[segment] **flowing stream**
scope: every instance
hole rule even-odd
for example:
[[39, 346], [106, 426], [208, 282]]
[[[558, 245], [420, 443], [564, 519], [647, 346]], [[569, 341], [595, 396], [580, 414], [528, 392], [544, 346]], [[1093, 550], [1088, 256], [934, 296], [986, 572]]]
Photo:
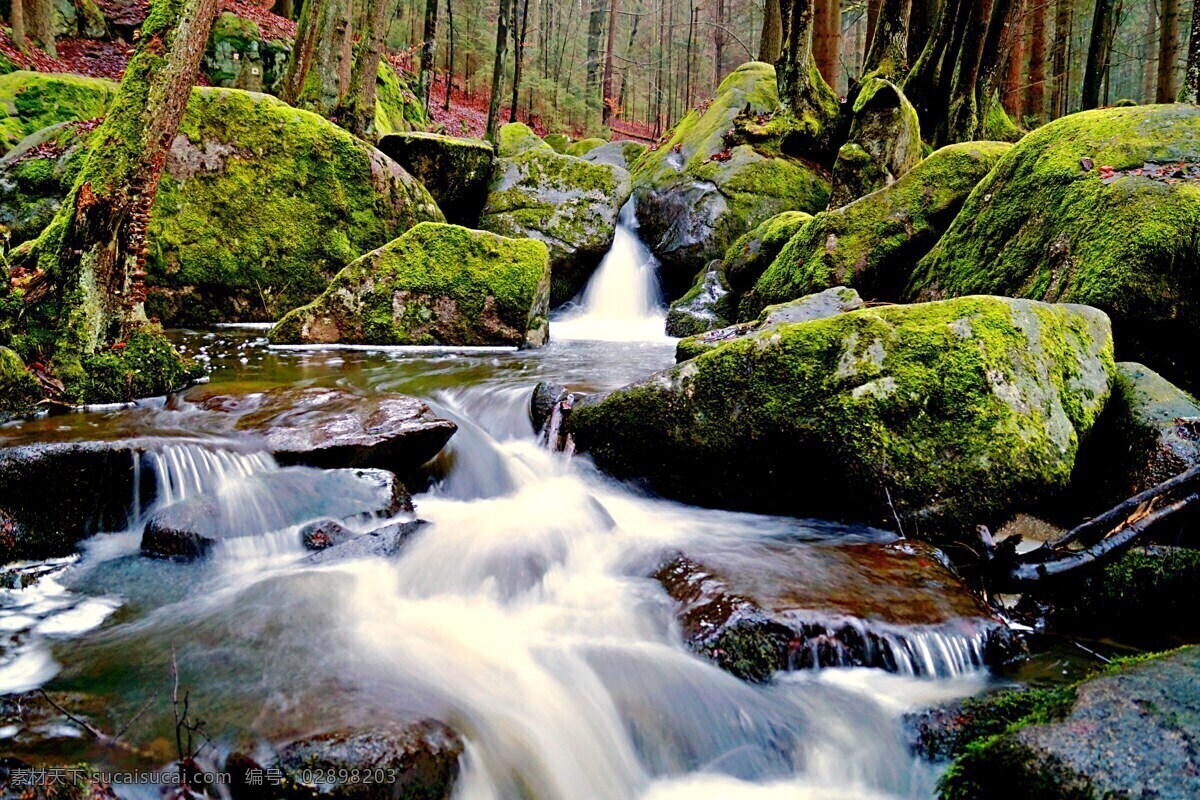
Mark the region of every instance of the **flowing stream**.
[[[665, 552], [764, 539], [815, 549], [890, 538], [883, 532], [828, 523], [705, 510], [645, 496], [596, 472], [584, 458], [569, 459], [541, 448], [526, 416], [530, 392], [540, 379], [584, 389], [610, 389], [672, 364], [673, 341], [665, 338], [652, 258], [638, 240], [628, 208], [612, 250], [576, 307], [552, 323], [553, 343], [537, 352], [476, 353], [269, 349], [257, 331], [231, 329], [178, 333], [179, 342], [214, 368], [205, 392], [249, 392], [288, 383], [419, 395], [461, 426], [415, 498], [418, 516], [430, 523], [396, 558], [310, 565], [292, 530], [272, 540], [290, 544], [222, 549], [203, 561], [184, 563], [147, 559], [138, 553], [139, 529], [94, 536], [80, 557], [51, 564], [54, 574], [25, 590], [0, 590], [0, 629], [8, 639], [0, 657], [0, 693], [42, 686], [99, 697], [113, 729], [150, 704], [127, 736], [146, 752], [169, 761], [171, 660], [220, 753], [333, 728], [430, 716], [445, 721], [467, 741], [457, 800], [764, 800], [808, 798], [931, 798], [938, 771], [910, 754], [899, 717], [908, 708], [978, 691], [988, 677], [968, 659], [950, 660], [935, 678], [864, 669], [823, 669], [782, 674], [768, 685], [745, 684], [686, 650], [673, 620], [671, 601], [648, 576]], [[192, 433], [196, 443], [148, 457], [162, 501], [234, 486], [277, 468], [268, 455], [233, 451], [209, 432], [194, 404], [164, 405], [160, 400], [129, 409], [37, 420], [3, 431], [12, 441], [169, 431]], [[221, 493], [230, 514], [252, 514], [263, 502], [252, 491]], [[68, 736], [55, 740], [58, 751], [89, 755], [85, 741]]]

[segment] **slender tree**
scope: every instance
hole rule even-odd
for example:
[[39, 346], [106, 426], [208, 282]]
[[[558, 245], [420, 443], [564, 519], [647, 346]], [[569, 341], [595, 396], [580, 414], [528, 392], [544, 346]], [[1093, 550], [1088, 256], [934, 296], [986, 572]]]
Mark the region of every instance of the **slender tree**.
[[1072, 34], [1074, 19], [1074, 0], [1056, 0], [1054, 34], [1054, 44], [1052, 50], [1052, 63], [1054, 83], [1052, 100], [1053, 116], [1059, 117], [1068, 113], [1070, 105], [1070, 66], [1068, 56], [1068, 48]]
[[601, 113], [603, 125], [608, 125], [614, 109], [615, 99], [613, 89], [613, 60], [615, 44], [615, 37], [619, 7], [619, 0], [610, 0], [607, 45], [604, 65]]
[[500, 114], [500, 106], [503, 88], [507, 50], [509, 15], [509, 0], [499, 0], [496, 28], [496, 42], [488, 114], [486, 122], [485, 135], [489, 141], [495, 142]]
[[286, 19], [293, 19], [294, 15], [294, 0], [278, 0], [275, 7], [275, 13], [280, 16]]
[[607, 7], [602, 0], [591, 0], [592, 5], [588, 15], [587, 42], [587, 52], [585, 64], [585, 75], [588, 103], [594, 103], [598, 93], [600, 78], [600, 54], [605, 14]]
[[713, 56], [714, 74], [714, 87], [720, 84], [724, 73], [725, 46], [728, 34], [725, 27], [726, 21], [726, 0], [715, 0], [714, 7], [714, 23], [712, 29], [714, 52]]
[[426, 0], [418, 88], [420, 99], [427, 112], [430, 108], [430, 102], [436, 58], [438, 16], [439, 0]]
[[23, 53], [28, 53], [28, 46], [26, 40], [26, 30], [24, 10], [24, 0], [11, 0], [10, 17], [10, 24], [12, 32], [12, 37], [17, 50]]
[[447, 62], [446, 90], [444, 100], [444, 110], [450, 110], [451, 104], [455, 58], [455, 34], [453, 10], [453, 0], [446, 0], [448, 45]]
[[1180, 101], [1193, 104], [1200, 102], [1200, 0], [1193, 0], [1187, 62]]
[[841, 45], [841, 0], [815, 0], [815, 10], [814, 55], [818, 69], [825, 81], [832, 86], [838, 86], [838, 70]]
[[1116, 0], [1096, 0], [1090, 37], [1082, 90], [1081, 106], [1083, 110], [1093, 109], [1099, 106], [1101, 89], [1109, 67], [1115, 20], [1115, 13]]
[[129, 337], [145, 323], [143, 278], [148, 219], [172, 142], [176, 138], [221, 0], [152, 0], [133, 54], [105, 120], [91, 138], [91, 147], [71, 191], [54, 219], [26, 256], [44, 269], [40, 285], [29, 287], [27, 317], [40, 318], [44, 327], [56, 333], [51, 359], [56, 373], [72, 394], [72, 387], [87, 386], [87, 357]]
[[[938, 14], [942, 3], [938, 0], [913, 0], [910, 18], [908, 42], [908, 64], [915, 64], [933, 33]], [[944, 0], [949, 3], [954, 0]]]
[[53, 58], [57, 58], [57, 48], [54, 19], [54, 0], [32, 0], [33, 24], [34, 35], [42, 49]]
[[[362, 33], [354, 55], [354, 61], [348, 87], [339, 107], [337, 118], [342, 126], [362, 139], [373, 135], [376, 101], [377, 76], [385, 45], [385, 38], [396, 0], [370, 0]], [[426, 109], [429, 104], [425, 96]], [[430, 0], [433, 5], [437, 0]]]
[[1018, 7], [1015, 32], [1012, 41], [1012, 45], [1007, 54], [1002, 98], [1004, 108], [1013, 119], [1020, 119], [1022, 112], [1022, 80], [1025, 55], [1025, 14], [1023, 13], [1022, 0], [1017, 0]]
[[[866, 34], [867, 50], [871, 47], [874, 40], [875, 28], [881, 8], [884, 0], [866, 0], [866, 5], [865, 10], [867, 22]], [[865, 62], [867, 52], [863, 52], [863, 57]], [[957, 0], [946, 0], [949, 2], [954, 2]]]
[[352, 49], [348, 54], [347, 48], [352, 46], [351, 23], [353, 6], [350, 0], [307, 0], [303, 7], [296, 40], [283, 81], [281, 97], [290, 104], [309, 109], [328, 117], [334, 116], [348, 89], [351, 76]]
[[1157, 83], [1158, 9], [1158, 0], [1148, 0], [1146, 7], [1146, 27], [1144, 32], [1141, 95], [1143, 102], [1152, 102], [1155, 96]]
[[1029, 19], [1030, 24], [1028, 73], [1024, 99], [1024, 110], [1026, 115], [1033, 120], [1034, 124], [1039, 124], [1044, 120], [1045, 106], [1046, 61], [1046, 32], [1047, 10], [1050, 0], [1030, 0]]
[[780, 56], [782, 44], [781, 0], [765, 0], [763, 22], [761, 32], [758, 60], [769, 63], [775, 63]]
[[1175, 102], [1179, 92], [1177, 69], [1179, 62], [1181, 15], [1180, 0], [1162, 0], [1162, 5], [1156, 102], [1161, 103]]
[[812, 66], [812, 45], [813, 7], [811, 0], [782, 0], [782, 11], [783, 43], [781, 55], [777, 63], [777, 81], [780, 99], [785, 108], [795, 111], [804, 109], [811, 102], [808, 96]]
[[908, 31], [913, 0], [882, 0], [877, 12], [873, 38], [869, 46], [863, 69], [864, 74], [874, 73], [893, 80], [901, 80], [908, 71], [907, 51]]

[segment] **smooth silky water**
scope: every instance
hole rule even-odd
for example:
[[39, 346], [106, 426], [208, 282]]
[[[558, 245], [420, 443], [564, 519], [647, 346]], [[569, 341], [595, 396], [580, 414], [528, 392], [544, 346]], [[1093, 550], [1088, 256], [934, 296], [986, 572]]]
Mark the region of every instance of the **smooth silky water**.
[[[674, 343], [664, 337], [652, 262], [626, 218], [611, 254], [578, 305], [553, 324], [550, 346], [530, 352], [439, 352], [269, 349], [258, 330], [179, 331], [176, 341], [212, 366], [212, 381], [193, 393], [248, 392], [288, 383], [418, 395], [461, 426], [415, 498], [418, 516], [431, 522], [398, 556], [317, 567], [307, 563], [295, 528], [223, 547], [203, 562], [176, 563], [139, 556], [140, 529], [102, 534], [88, 541], [80, 557], [50, 564], [53, 574], [27, 590], [0, 590], [0, 693], [45, 686], [84, 694], [108, 710], [98, 716], [114, 731], [148, 701], [151, 705], [126, 736], [142, 755], [90, 751], [82, 738], [74, 745], [83, 757], [165, 763], [173, 758], [172, 663], [220, 753], [320, 731], [432, 716], [461, 732], [467, 744], [455, 798], [555, 800], [766, 800], [802, 798], [932, 798], [938, 772], [909, 753], [900, 718], [909, 708], [979, 691], [988, 677], [972, 667], [925, 679], [860, 668], [784, 673], [767, 686], [745, 684], [685, 650], [665, 593], [646, 575], [671, 550], [759, 537], [785, 539], [800, 547], [828, 547], [889, 537], [868, 528], [700, 509], [650, 497], [598, 474], [584, 458], [569, 459], [541, 448], [526, 415], [533, 385], [544, 379], [591, 391], [613, 388], [672, 364]], [[222, 490], [228, 512], [251, 514], [277, 500], [238, 490], [277, 466], [268, 455], [232, 449], [197, 405], [159, 400], [130, 409], [38, 419], [2, 430], [9, 441], [155, 433], [187, 434], [196, 442], [142, 460], [159, 484], [159, 497]], [[631, 293], [624, 311], [618, 301], [621, 284]]]

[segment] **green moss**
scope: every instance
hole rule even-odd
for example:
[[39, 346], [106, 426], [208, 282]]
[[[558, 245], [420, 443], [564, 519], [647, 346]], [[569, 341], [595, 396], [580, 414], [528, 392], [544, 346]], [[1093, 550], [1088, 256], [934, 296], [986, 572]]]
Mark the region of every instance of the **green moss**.
[[934, 246], [942, 232], [949, 226], [975, 186], [1011, 147], [994, 141], [950, 145], [929, 156], [892, 185], [840, 209], [819, 213], [793, 236], [743, 300], [738, 318], [753, 320], [764, 307], [844, 284], [857, 289], [868, 298], [897, 300], [918, 260]]
[[42, 394], [39, 384], [32, 374], [27, 371], [21, 358], [12, 350], [6, 347], [0, 347], [0, 413], [26, 411], [41, 398]]
[[63, 199], [73, 185], [83, 161], [85, 142], [78, 123], [63, 123], [43, 130], [28, 137], [0, 163], [0, 225], [7, 229], [9, 247], [14, 248], [38, 236], [54, 217]]
[[1025, 134], [1011, 119], [1001, 103], [992, 102], [985, 117], [982, 134], [985, 139], [1014, 143], [1020, 140]]
[[271, 333], [272, 342], [332, 342], [395, 345], [520, 345], [545, 336], [550, 267], [545, 244], [527, 239], [510, 239], [453, 225], [422, 223], [386, 246], [364, 256], [341, 271], [318, 300], [285, 316]]
[[385, 59], [379, 63], [376, 91], [376, 109], [374, 129], [373, 133], [378, 136], [399, 132], [420, 130], [430, 125], [430, 120], [423, 106], [406, 82]]
[[595, 148], [607, 143], [604, 139], [594, 137], [581, 140], [573, 143], [566, 148], [565, 154], [578, 157], [582, 157]]
[[497, 156], [503, 158], [515, 156], [527, 150], [533, 149], [551, 151], [551, 147], [539, 138], [533, 130], [523, 123], [514, 122], [503, 125], [498, 131], [496, 147]]
[[735, 291], [748, 290], [775, 259], [782, 248], [813, 217], [806, 212], [788, 211], [769, 218], [736, 240], [724, 254], [723, 264], [727, 279]]
[[[1124, 356], [1141, 361], [1194, 389], [1200, 376], [1194, 354], [1200, 342], [1200, 294], [1195, 289], [1200, 267], [1200, 183], [1193, 179], [1166, 181], [1132, 173], [1147, 164], [1200, 164], [1200, 108], [1174, 105], [1097, 110], [1069, 116], [1031, 132], [1007, 154], [972, 194], [952, 226], [919, 265], [905, 295], [924, 298], [983, 293], [1002, 294], [1093, 305], [1111, 314]], [[1116, 170], [1114, 179], [1103, 178], [1101, 166]]]
[[203, 73], [213, 86], [277, 93], [286, 70], [291, 47], [290, 42], [265, 39], [254, 21], [227, 11], [217, 17], [208, 42], [202, 66]]
[[[665, 372], [611, 394], [598, 403], [578, 405], [570, 418], [576, 444], [617, 477], [645, 477], [663, 493], [689, 500], [794, 513], [889, 519], [894, 508], [910, 532], [970, 537], [975, 527], [1048, 498], [1068, 484], [1080, 436], [1089, 431], [1108, 397], [1114, 365], [1108, 321], [1094, 311], [977, 297], [942, 303], [864, 309], [810, 322], [778, 326], [725, 344]], [[792, 479], [795, 462], [822, 463], [822, 471], [798, 483]]]
[[571, 143], [571, 138], [567, 134], [561, 133], [552, 133], [544, 136], [544, 142], [557, 152], [561, 154], [566, 152]]
[[125, 402], [139, 398], [160, 395], [182, 388], [202, 375], [203, 369], [191, 361], [181, 358], [171, 343], [156, 328], [148, 327], [134, 333], [126, 340], [107, 350], [91, 354], [83, 359], [81, 373], [64, 375], [68, 398], [81, 403], [102, 403]]
[[87, 120], [103, 116], [116, 94], [116, 85], [106, 80], [66, 74], [17, 71], [0, 76], [0, 100], [7, 109], [7, 117], [0, 121], [0, 148], [6, 153], [27, 136], [55, 124], [68, 121]]

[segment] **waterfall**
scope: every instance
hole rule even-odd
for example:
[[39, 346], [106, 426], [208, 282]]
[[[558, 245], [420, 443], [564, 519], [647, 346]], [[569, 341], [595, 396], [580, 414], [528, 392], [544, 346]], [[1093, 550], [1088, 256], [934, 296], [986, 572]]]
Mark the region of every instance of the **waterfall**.
[[148, 451], [144, 456], [156, 479], [155, 505], [164, 506], [202, 494], [217, 492], [252, 475], [274, 471], [279, 467], [268, 452], [243, 452], [222, 448], [214, 448], [199, 444], [168, 444], [156, 451]]
[[665, 306], [658, 282], [656, 259], [638, 236], [635, 204], [632, 197], [622, 209], [612, 245], [580, 296], [565, 308], [552, 323], [552, 337], [561, 340], [629, 341], [656, 341], [665, 339]]

